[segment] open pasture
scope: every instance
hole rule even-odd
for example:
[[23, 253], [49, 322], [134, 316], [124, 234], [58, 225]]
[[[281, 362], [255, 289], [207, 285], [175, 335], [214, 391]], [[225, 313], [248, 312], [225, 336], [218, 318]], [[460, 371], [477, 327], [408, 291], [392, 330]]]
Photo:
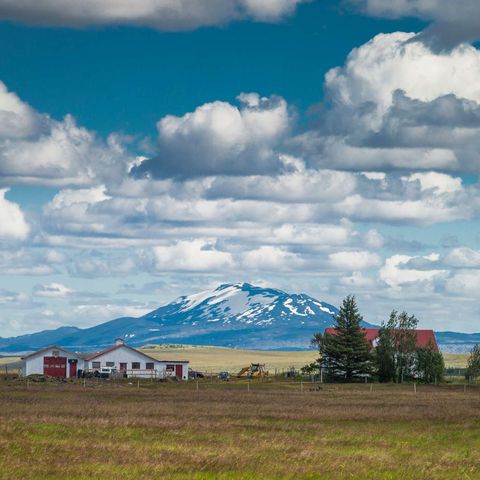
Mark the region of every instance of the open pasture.
[[24, 381], [0, 382], [0, 479], [143, 479], [356, 479], [361, 480], [480, 479], [480, 390], [470, 386], [465, 393], [462, 386], [420, 386], [415, 394], [411, 386], [374, 385], [372, 392], [369, 385], [324, 385], [322, 389], [304, 383], [303, 393], [298, 382], [282, 383], [252, 381], [249, 393], [246, 380], [224, 383], [200, 382], [197, 393], [196, 382], [163, 384], [151, 382], [137, 383], [92, 382], [85, 387], [80, 383], [30, 383], [28, 389]]
[[[276, 351], [246, 350], [206, 346], [174, 345], [151, 345], [140, 349], [145, 353], [159, 359], [183, 360], [188, 358], [192, 369], [208, 372], [218, 372], [224, 370], [234, 373], [251, 363], [264, 363], [271, 373], [280, 372], [293, 366], [298, 369], [307, 364], [314, 362], [318, 357], [318, 352], [314, 350], [300, 351]], [[467, 362], [468, 354], [444, 354], [446, 367], [464, 368]]]

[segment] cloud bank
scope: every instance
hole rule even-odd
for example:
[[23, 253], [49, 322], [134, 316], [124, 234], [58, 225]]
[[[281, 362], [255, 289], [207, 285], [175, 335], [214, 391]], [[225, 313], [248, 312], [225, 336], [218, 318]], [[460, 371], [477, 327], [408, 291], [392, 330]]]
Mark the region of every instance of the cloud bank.
[[0, 0], [0, 18], [33, 24], [78, 27], [97, 25], [122, 25], [145, 26], [166, 31], [191, 30], [199, 27], [223, 25], [233, 21], [248, 20], [263, 22], [277, 22], [289, 15], [293, 14], [298, 4], [305, 0], [138, 0], [134, 1], [128, 0], [83, 0], [79, 2], [67, 0], [44, 0], [40, 2], [33, 0]]

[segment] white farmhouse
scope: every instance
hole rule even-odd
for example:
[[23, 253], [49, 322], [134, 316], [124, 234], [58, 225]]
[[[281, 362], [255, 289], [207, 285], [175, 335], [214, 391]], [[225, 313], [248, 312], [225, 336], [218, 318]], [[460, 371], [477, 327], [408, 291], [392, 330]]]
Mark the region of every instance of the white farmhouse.
[[123, 339], [117, 339], [116, 344], [102, 351], [89, 355], [84, 355], [77, 353], [71, 352], [61, 347], [54, 346], [45, 348], [24, 357], [25, 365], [24, 369], [25, 375], [39, 374], [59, 378], [75, 378], [83, 371], [87, 370], [94, 371], [107, 367], [115, 368], [129, 377], [161, 378], [170, 377], [176, 377], [183, 380], [188, 380], [189, 361], [183, 360], [179, 361], [159, 360], [155, 359], [125, 344]]
[[84, 363], [85, 370], [97, 370], [103, 367], [113, 367], [131, 377], [153, 377], [157, 378], [174, 377], [188, 381], [188, 373], [189, 361], [177, 361], [157, 360], [125, 344], [123, 339], [117, 339], [116, 344], [102, 351], [86, 357]]

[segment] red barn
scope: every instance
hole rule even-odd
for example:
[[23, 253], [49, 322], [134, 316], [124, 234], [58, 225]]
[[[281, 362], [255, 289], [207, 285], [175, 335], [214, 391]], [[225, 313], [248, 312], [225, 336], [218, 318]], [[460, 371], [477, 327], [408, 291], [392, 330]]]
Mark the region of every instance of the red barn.
[[[439, 351], [438, 345], [436, 341], [435, 335], [433, 330], [416, 330], [416, 338], [417, 342], [416, 344], [417, 348], [426, 348], [433, 345], [435, 351]], [[374, 348], [377, 346], [379, 334], [380, 329], [374, 329], [369, 328], [365, 329], [361, 329], [364, 331], [365, 337], [370, 346]], [[325, 334], [332, 335], [338, 334], [335, 328], [325, 328]]]

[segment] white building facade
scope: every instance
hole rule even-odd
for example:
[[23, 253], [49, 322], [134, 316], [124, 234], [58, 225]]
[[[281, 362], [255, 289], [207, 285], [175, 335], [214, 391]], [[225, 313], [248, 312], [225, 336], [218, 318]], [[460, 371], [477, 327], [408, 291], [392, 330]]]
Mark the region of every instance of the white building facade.
[[24, 357], [25, 366], [24, 367], [24, 373], [26, 376], [35, 374], [58, 378], [76, 378], [79, 370], [83, 369], [84, 360], [79, 354], [68, 351], [60, 347], [52, 346], [40, 350]]
[[87, 371], [92, 372], [99, 371], [105, 367], [113, 368], [126, 377], [151, 378], [160, 379], [170, 377], [175, 377], [182, 380], [188, 380], [189, 361], [185, 360], [176, 361], [162, 360], [155, 359], [125, 344], [122, 339], [117, 339], [116, 344], [100, 352], [85, 356], [81, 354], [69, 351], [61, 347], [47, 347], [24, 357], [24, 372], [26, 376], [36, 374], [59, 378], [74, 378]]
[[117, 339], [115, 345], [107, 349], [87, 357], [84, 361], [84, 369], [94, 371], [106, 367], [114, 368], [129, 377], [163, 378], [170, 377], [176, 377], [183, 380], [188, 380], [189, 361], [184, 360], [178, 361], [158, 360], [124, 344], [123, 339]]

